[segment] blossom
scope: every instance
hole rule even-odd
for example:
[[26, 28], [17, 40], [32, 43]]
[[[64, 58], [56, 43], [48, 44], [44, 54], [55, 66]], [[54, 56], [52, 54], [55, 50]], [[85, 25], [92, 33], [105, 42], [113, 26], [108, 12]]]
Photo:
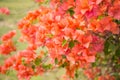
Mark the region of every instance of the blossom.
[[16, 31], [14, 30], [9, 32], [8, 33], [3, 35], [1, 38], [2, 41], [6, 41], [14, 37], [16, 33]]
[[4, 14], [9, 15], [10, 13], [9, 9], [6, 7], [1, 7], [0, 10], [0, 14]]
[[108, 14], [116, 19], [120, 20], [120, 14], [119, 16], [120, 12], [120, 6], [119, 8], [120, 4], [120, 1], [118, 0], [116, 0], [114, 3], [114, 5], [110, 7], [109, 12], [108, 10]]

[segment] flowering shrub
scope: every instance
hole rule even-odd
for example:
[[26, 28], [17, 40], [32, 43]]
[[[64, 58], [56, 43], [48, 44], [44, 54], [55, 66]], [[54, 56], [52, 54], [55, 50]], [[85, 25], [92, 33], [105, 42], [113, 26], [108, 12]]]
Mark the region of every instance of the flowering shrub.
[[[2, 73], [6, 73], [6, 71], [10, 68], [11, 68], [17, 71], [19, 80], [25, 79], [28, 80], [33, 76], [36, 75], [40, 75], [48, 71], [53, 70], [56, 68], [61, 68], [61, 67], [66, 69], [66, 75], [70, 77], [67, 78], [72, 78], [77, 77], [78, 73], [75, 72], [81, 68], [86, 70], [84, 72], [88, 78], [89, 80], [93, 80], [97, 78], [99, 80], [115, 80], [115, 76], [109, 73], [114, 72], [115, 72], [119, 73], [120, 69], [118, 68], [120, 64], [120, 38], [119, 40], [120, 31], [119, 26], [120, 28], [120, 9], [119, 11], [120, 1], [118, 0], [50, 0], [49, 3], [50, 4], [48, 7], [42, 6], [38, 9], [34, 11], [28, 13], [27, 16], [22, 19], [18, 24], [18, 28], [21, 32], [21, 36], [19, 40], [17, 41], [26, 42], [28, 44], [27, 48], [21, 51], [17, 50], [15, 46], [12, 41], [12, 37], [14, 37], [15, 33], [15, 31], [10, 32], [6, 34], [1, 37], [1, 41], [4, 43], [0, 45], [0, 53], [4, 55], [4, 54], [8, 54], [9, 55], [14, 51], [17, 53], [15, 54], [6, 60], [5, 59], [5, 64], [0, 67], [0, 72]], [[106, 71], [105, 69], [105, 72], [101, 70], [103, 67], [102, 63], [101, 63], [103, 59], [110, 60], [103, 65], [110, 65]], [[38, 52], [39, 47], [40, 48], [46, 49]], [[112, 69], [116, 68], [116, 70], [109, 70], [109, 68], [113, 68]], [[45, 1], [41, 0], [39, 1], [43, 2]], [[102, 57], [103, 54], [105, 58]], [[115, 47], [113, 48], [110, 47]], [[118, 78], [117, 76], [116, 79]]]

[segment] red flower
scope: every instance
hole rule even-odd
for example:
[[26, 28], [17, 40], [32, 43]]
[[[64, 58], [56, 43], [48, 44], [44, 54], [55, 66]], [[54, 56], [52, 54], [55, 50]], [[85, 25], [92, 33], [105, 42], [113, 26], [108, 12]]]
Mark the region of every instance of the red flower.
[[16, 31], [14, 30], [9, 32], [8, 33], [3, 35], [1, 38], [2, 41], [6, 41], [12, 38], [16, 33]]
[[9, 9], [5, 7], [1, 7], [3, 8], [0, 8], [0, 13], [3, 14], [9, 15], [10, 13]]

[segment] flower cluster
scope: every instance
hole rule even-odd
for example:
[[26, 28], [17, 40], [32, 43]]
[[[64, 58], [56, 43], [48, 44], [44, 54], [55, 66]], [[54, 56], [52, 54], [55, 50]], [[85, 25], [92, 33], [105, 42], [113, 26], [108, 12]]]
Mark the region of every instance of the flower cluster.
[[[40, 74], [44, 72], [49, 69], [53, 69], [57, 67], [64, 67], [66, 70], [66, 74], [73, 78], [76, 70], [80, 68], [85, 68], [89, 67], [91, 63], [95, 62], [95, 57], [98, 52], [102, 52], [104, 47], [104, 38], [106, 31], [110, 32], [114, 34], [119, 34], [119, 29], [118, 24], [113, 20], [118, 19], [120, 19], [119, 15], [120, 11], [119, 9], [120, 1], [118, 0], [52, 0], [50, 1], [50, 5], [49, 7], [45, 7], [41, 6], [39, 9], [32, 12], [29, 12], [27, 16], [22, 19], [18, 24], [18, 28], [20, 31], [22, 35], [20, 39], [20, 41], [26, 42], [28, 43], [28, 47], [24, 50], [23, 51], [19, 51], [11, 58], [6, 61], [4, 66], [0, 68], [0, 71], [3, 72], [9, 68], [11, 67], [17, 71], [18, 71], [18, 78], [21, 80], [21, 78], [26, 78], [24, 79], [29, 80], [31, 76]], [[9, 43], [7, 46], [3, 44], [0, 47], [0, 53], [5, 54], [7, 54], [15, 50], [15, 49], [12, 44]], [[14, 36], [15, 32], [14, 31], [5, 35], [0, 39], [3, 41], [8, 42], [10, 38]], [[45, 52], [41, 52], [37, 54], [36, 50], [41, 47], [46, 47], [47, 53], [47, 55]], [[50, 58], [49, 63], [48, 65], [42, 64], [44, 63], [44, 59], [43, 59], [46, 55]], [[91, 77], [89, 73], [91, 71], [86, 71], [85, 73], [90, 77]], [[103, 80], [101, 76], [99, 80]], [[104, 80], [109, 80], [109, 78], [104, 77], [107, 78]], [[115, 79], [110, 79], [113, 80]]]

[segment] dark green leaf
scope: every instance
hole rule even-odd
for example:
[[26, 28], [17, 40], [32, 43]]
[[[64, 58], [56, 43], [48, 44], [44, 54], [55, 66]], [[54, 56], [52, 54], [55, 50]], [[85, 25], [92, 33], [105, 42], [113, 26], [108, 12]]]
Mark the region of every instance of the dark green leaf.
[[79, 77], [79, 73], [78, 70], [76, 70], [75, 75], [76, 79], [77, 78]]
[[67, 66], [69, 65], [67, 64], [69, 63], [65, 62], [59, 67], [63, 67], [63, 68]]
[[120, 24], [120, 20], [114, 19], [113, 21], [118, 24]]
[[120, 64], [116, 64], [115, 67], [118, 69], [120, 69]]
[[41, 58], [36, 58], [35, 61], [35, 65], [38, 65], [36, 66], [40, 65], [41, 61], [42, 62]]
[[73, 16], [74, 12], [75, 13], [73, 9], [74, 8], [70, 8], [69, 7], [68, 12], [70, 15], [71, 16]]
[[58, 64], [58, 60], [59, 59], [55, 58], [55, 64]]
[[94, 61], [94, 63], [92, 63], [92, 67], [95, 67], [97, 65]]
[[73, 40], [72, 39], [69, 43], [69, 48], [73, 48], [75, 44]]
[[52, 67], [52, 65], [50, 64], [47, 65], [43, 64], [42, 67], [46, 70], [53, 68]]
[[112, 76], [115, 76], [116, 79], [114, 80], [120, 80], [120, 74], [118, 72], [114, 72], [113, 74], [112, 72]]
[[26, 65], [25, 60], [26, 59], [22, 58], [22, 64], [25, 66], [27, 66], [27, 63]]
[[74, 40], [74, 42], [79, 44], [80, 42], [78, 40]]
[[35, 65], [32, 65], [32, 69], [35, 70]]
[[66, 59], [66, 56], [64, 55], [61, 56], [63, 57], [61, 58]]
[[119, 57], [120, 57], [120, 48], [119, 46], [115, 52], [115, 55]]
[[118, 62], [118, 57], [115, 55], [112, 56], [112, 60], [114, 63]]
[[109, 49], [110, 43], [107, 39], [104, 44], [104, 52], [107, 56], [109, 53]]

